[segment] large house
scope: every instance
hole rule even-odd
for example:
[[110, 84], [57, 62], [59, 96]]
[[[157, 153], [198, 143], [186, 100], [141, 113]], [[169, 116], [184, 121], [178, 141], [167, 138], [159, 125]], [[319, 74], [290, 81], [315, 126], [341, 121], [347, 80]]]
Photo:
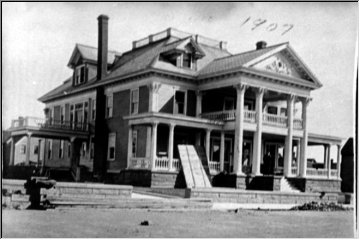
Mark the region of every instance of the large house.
[[[38, 161], [46, 168], [66, 168], [72, 171], [75, 180], [80, 181], [87, 179], [147, 186], [162, 186], [175, 187], [183, 185], [178, 145], [184, 144], [197, 146], [205, 152], [212, 180], [222, 172], [228, 185], [244, 189], [265, 189], [278, 190], [278, 182], [283, 179], [302, 191], [340, 191], [340, 138], [309, 133], [307, 129], [308, 123], [307, 112], [311, 92], [323, 86], [289, 44], [285, 43], [269, 46], [263, 41], [257, 42], [253, 50], [237, 54], [229, 53], [224, 42], [170, 28], [132, 43], [132, 49], [123, 53], [108, 50], [108, 17], [102, 14], [98, 17], [99, 31], [98, 48], [76, 44], [67, 66], [73, 70], [73, 74], [59, 86], [38, 99], [45, 104], [45, 119], [23, 118], [12, 122], [10, 145], [10, 166], [16, 165], [14, 160], [16, 144], [21, 141], [29, 144], [22, 149], [25, 156], [24, 165], [30, 165], [30, 155], [31, 138], [43, 139], [43, 145], [36, 151], [44, 155]], [[307, 159], [307, 148], [313, 145], [324, 146], [324, 160], [322, 165], [316, 165]], [[337, 147], [338, 154], [335, 166], [330, 162], [330, 146]]]

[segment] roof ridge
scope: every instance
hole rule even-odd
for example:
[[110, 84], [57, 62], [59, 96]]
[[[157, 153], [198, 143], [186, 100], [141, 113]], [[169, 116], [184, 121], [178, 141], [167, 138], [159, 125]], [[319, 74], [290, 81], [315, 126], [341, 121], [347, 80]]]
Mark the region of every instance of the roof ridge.
[[257, 49], [251, 50], [235, 54], [232, 54], [232, 55], [219, 58], [214, 59], [214, 61], [221, 60], [226, 58], [235, 57], [240, 55], [254, 52], [266, 49], [277, 47], [282, 45], [289, 44], [289, 42], [282, 42], [284, 43], [276, 44], [271, 46], [265, 47], [267, 48]]
[[[74, 45], [79, 46], [90, 48], [97, 49], [99, 48], [92, 46], [80, 43], [77, 43]], [[123, 54], [121, 52], [114, 50], [109, 50], [108, 48], [108, 52], [116, 53], [121, 54]]]

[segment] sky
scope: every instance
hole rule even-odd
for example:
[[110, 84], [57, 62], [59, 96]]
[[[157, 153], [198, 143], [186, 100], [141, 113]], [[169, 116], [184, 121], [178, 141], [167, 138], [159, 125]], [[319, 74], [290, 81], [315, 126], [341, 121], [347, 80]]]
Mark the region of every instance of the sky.
[[22, 3], [2, 2], [2, 126], [4, 130], [10, 126], [11, 120], [21, 116], [29, 116], [44, 117], [44, 104], [36, 99], [62, 83], [73, 73], [67, 64], [77, 42], [97, 47], [97, 17], [101, 14], [109, 15], [109, 49], [124, 52], [130, 50], [132, 42], [170, 27], [220, 40], [227, 41], [227, 49], [234, 54], [255, 49], [256, 41], [265, 40], [268, 46], [288, 41], [292, 47], [324, 86], [310, 93], [313, 99], [308, 108], [309, 131], [314, 133], [341, 137], [345, 139], [354, 135], [355, 74], [357, 70], [358, 44], [358, 3], [336, 3], [330, 2], [310, 3], [306, 2], [294, 3], [150, 3], [100, 3], [82, 2], [70, 3], [64, 2], [46, 3], [38, 2]]

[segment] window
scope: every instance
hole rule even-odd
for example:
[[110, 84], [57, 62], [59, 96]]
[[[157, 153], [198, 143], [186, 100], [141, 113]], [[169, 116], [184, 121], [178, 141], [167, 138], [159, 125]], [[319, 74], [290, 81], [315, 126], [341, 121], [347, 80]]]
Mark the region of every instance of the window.
[[132, 157], [136, 157], [137, 149], [137, 132], [138, 134], [137, 130], [133, 130], [132, 133]]
[[81, 66], [76, 67], [75, 72], [75, 85], [78, 85], [84, 83], [86, 79], [85, 78], [85, 65], [81, 65]]
[[224, 101], [224, 105], [223, 109], [226, 111], [227, 110], [234, 110], [235, 108], [234, 98], [230, 97], [225, 97]]
[[138, 113], [139, 97], [139, 89], [135, 89], [131, 91], [131, 114], [136, 114]]
[[191, 53], [185, 53], [187, 54], [183, 54], [183, 67], [186, 68], [191, 68], [192, 57]]
[[82, 142], [81, 155], [84, 156], [86, 155], [87, 149], [87, 143], [86, 142]]
[[60, 107], [60, 123], [63, 124], [65, 120], [65, 107], [61, 106]]
[[287, 115], [287, 109], [285, 108], [281, 108], [280, 111], [280, 116], [282, 116], [286, 117]]
[[36, 145], [35, 144], [33, 154], [35, 154], [35, 155], [39, 153], [39, 147], [40, 146]]
[[68, 143], [68, 158], [72, 157], [71, 156], [71, 143]]
[[268, 110], [266, 111], [270, 114], [274, 114], [277, 115], [277, 107], [275, 106], [268, 106]]
[[63, 158], [64, 154], [64, 140], [60, 140], [60, 144], [59, 153], [58, 157], [61, 158]]
[[92, 102], [92, 106], [91, 110], [92, 108], [91, 116], [92, 120], [95, 120], [96, 116], [95, 113], [96, 115], [96, 99], [92, 99], [91, 104]]
[[116, 134], [114, 133], [110, 133], [108, 139], [108, 161], [116, 160], [115, 159], [115, 150], [116, 138]]
[[109, 118], [113, 116], [113, 95], [110, 95], [106, 97], [106, 117]]
[[245, 100], [244, 105], [244, 109], [249, 110], [254, 110], [254, 105], [253, 101], [249, 100]]
[[53, 141], [51, 140], [49, 140], [48, 151], [48, 159], [51, 159], [52, 157], [52, 149]]
[[175, 102], [174, 113], [177, 114], [185, 114], [185, 92], [183, 91], [176, 91], [175, 96]]
[[211, 141], [211, 151], [210, 156], [211, 156], [210, 160], [215, 162], [219, 162], [220, 160], [220, 140], [216, 138], [217, 139], [212, 138]]
[[90, 146], [90, 159], [93, 159], [94, 157], [94, 139], [92, 136]]
[[22, 144], [20, 148], [20, 152], [21, 154], [25, 154], [26, 152], [26, 145]]

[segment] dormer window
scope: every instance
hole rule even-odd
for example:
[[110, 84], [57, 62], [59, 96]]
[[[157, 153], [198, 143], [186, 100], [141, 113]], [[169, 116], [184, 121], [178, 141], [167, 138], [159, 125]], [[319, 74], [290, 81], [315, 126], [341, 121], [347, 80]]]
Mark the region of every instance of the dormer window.
[[78, 85], [82, 84], [86, 82], [86, 69], [85, 65], [80, 65], [75, 68], [74, 79], [74, 85]]
[[191, 70], [192, 66], [192, 54], [190, 53], [187, 53], [183, 54], [183, 56], [182, 67], [186, 68], [190, 68]]

